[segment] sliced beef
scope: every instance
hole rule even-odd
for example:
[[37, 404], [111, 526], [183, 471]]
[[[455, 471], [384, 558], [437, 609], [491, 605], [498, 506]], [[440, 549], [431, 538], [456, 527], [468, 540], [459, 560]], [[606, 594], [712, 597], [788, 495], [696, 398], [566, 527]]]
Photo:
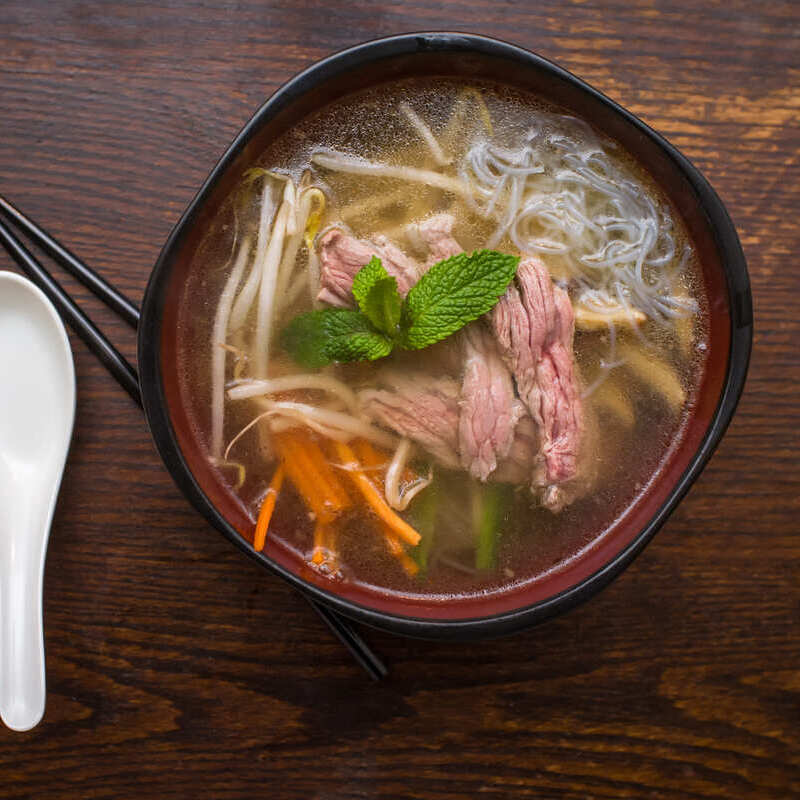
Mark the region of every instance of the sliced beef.
[[427, 248], [429, 255], [426, 265], [427, 268], [442, 260], [462, 252], [463, 248], [452, 235], [452, 231], [455, 220], [451, 214], [444, 213], [435, 215], [409, 227], [407, 232], [411, 239], [422, 247]]
[[[459, 452], [460, 390], [457, 382], [448, 377], [437, 377], [421, 373], [402, 373], [392, 370], [383, 370], [379, 377], [381, 389], [365, 389], [358, 393], [361, 407], [367, 415], [400, 435], [412, 439], [446, 468], [460, 469], [461, 459]], [[538, 437], [535, 424], [524, 409], [520, 409], [522, 416], [515, 427], [513, 440], [508, 452], [490, 476], [491, 481], [521, 484], [529, 482], [539, 450]]]
[[571, 303], [566, 292], [553, 284], [546, 268], [537, 259], [527, 258], [520, 263], [515, 281], [491, 313], [491, 320], [500, 349], [515, 378], [520, 397], [527, 407], [540, 432], [543, 467], [534, 482], [544, 486], [558, 484], [575, 477], [582, 426], [582, 409], [572, 352], [574, 321]]
[[362, 390], [359, 394], [361, 406], [365, 413], [397, 433], [414, 441], [444, 466], [455, 469], [459, 467], [458, 438], [459, 408], [458, 404], [459, 390], [458, 383], [450, 378], [432, 376], [421, 373], [400, 373], [384, 369], [379, 377], [380, 383], [386, 388]]
[[[507, 456], [514, 438], [514, 429], [525, 408], [515, 396], [512, 378], [508, 368], [503, 362], [493, 338], [480, 320], [467, 326], [455, 336], [463, 354], [463, 375], [460, 395], [459, 450], [462, 465], [476, 478], [485, 482], [499, 462]], [[414, 227], [413, 234], [430, 250], [429, 265], [462, 252], [463, 248], [452, 236], [454, 217], [449, 214], [439, 214], [425, 220]]]
[[463, 376], [460, 395], [459, 440], [461, 463], [473, 477], [485, 481], [496, 467], [498, 462], [507, 456], [513, 441], [516, 424], [525, 411], [523, 404], [516, 398], [510, 372], [502, 360], [492, 336], [481, 321], [466, 326], [459, 334], [464, 352]]
[[516, 484], [526, 484], [530, 482], [539, 453], [539, 444], [536, 426], [525, 409], [515, 428], [513, 441], [507, 456], [500, 462], [491, 476], [491, 481]]
[[355, 274], [375, 256], [379, 257], [388, 274], [396, 277], [400, 294], [405, 295], [418, 279], [420, 274], [420, 269], [413, 260], [383, 236], [379, 237], [373, 242], [357, 239], [336, 227], [324, 234], [319, 243], [320, 269], [320, 291], [317, 299], [326, 304], [343, 307], [351, 307], [354, 303], [351, 290]]

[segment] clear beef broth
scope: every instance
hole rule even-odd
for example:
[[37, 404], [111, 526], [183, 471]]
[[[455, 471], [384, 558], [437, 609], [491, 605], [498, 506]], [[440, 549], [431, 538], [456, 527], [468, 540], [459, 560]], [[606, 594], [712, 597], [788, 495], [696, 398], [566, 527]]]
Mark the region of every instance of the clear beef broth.
[[[557, 513], [547, 509], [526, 483], [510, 487], [497, 527], [496, 552], [490, 566], [477, 567], [473, 507], [481, 484], [463, 471], [434, 466], [434, 481], [400, 514], [414, 526], [426, 493], [427, 525], [433, 531], [423, 571], [411, 576], [385, 545], [370, 514], [351, 508], [337, 522], [338, 573], [333, 576], [317, 572], [319, 582], [352, 581], [382, 592], [446, 599], [495, 590], [554, 571], [593, 545], [646, 487], [679, 437], [704, 365], [705, 304], [694, 258], [679, 219], [646, 174], [612, 142], [598, 140], [613, 163], [642, 188], [660, 219], [668, 219], [675, 253], [664, 265], [674, 295], [694, 300], [696, 309], [678, 316], [590, 330], [578, 324], [574, 340], [574, 356], [584, 397], [584, 431], [575, 498]], [[499, 86], [415, 80], [352, 96], [325, 109], [286, 134], [261, 156], [258, 166], [290, 175], [298, 183], [311, 166], [311, 154], [325, 148], [342, 151], [384, 164], [436, 169], [429, 145], [397, 110], [401, 102], [409, 103], [435, 134], [447, 159], [457, 164], [476, 137], [483, 136], [508, 149], [538, 133], [542, 148], [558, 148], [558, 135], [595, 137], [582, 122], [562, 119], [559, 110]], [[419, 245], [403, 239], [406, 225], [441, 211], [455, 216], [453, 235], [466, 251], [484, 247], [499, 225], [450, 191], [393, 178], [349, 174], [311, 167], [309, 180], [324, 191], [326, 203], [319, 230], [342, 224], [359, 238], [388, 237], [416, 259], [425, 260]], [[181, 312], [181, 387], [199, 440], [210, 447], [212, 326], [219, 298], [233, 265], [234, 241], [259, 224], [259, 194], [238, 191], [222, 211], [197, 253], [196, 266], [183, 294]], [[228, 458], [245, 466], [245, 481], [237, 488], [235, 468], [220, 468], [220, 479], [236, 494], [254, 522], [276, 463], [268, 432], [257, 424], [233, 445]], [[337, 365], [325, 369], [357, 391], [372, 384], [377, 370], [389, 366], [461, 380], [456, 344], [447, 340], [425, 350], [395, 353], [380, 362]], [[285, 547], [296, 555], [299, 570], [308, 570], [315, 520], [288, 480], [281, 489], [270, 526], [269, 547]], [[257, 320], [251, 311], [243, 328], [227, 335], [226, 385], [253, 372], [250, 343]], [[225, 445], [264, 409], [257, 399], [225, 403], [224, 439]], [[567, 288], [574, 303], [581, 286], [563, 254], [538, 253], [554, 278]], [[271, 376], [303, 371], [273, 342], [267, 374]], [[295, 315], [312, 309], [311, 291], [302, 291], [276, 322], [276, 330]], [[491, 247], [519, 255], [518, 244], [505, 231]], [[301, 390], [278, 396], [313, 403], [320, 401], [319, 391]], [[418, 446], [413, 465], [422, 474], [432, 460]], [[297, 272], [307, 269], [309, 253], [302, 245], [297, 257]], [[451, 117], [471, 101], [470, 112], [455, 126]], [[443, 173], [457, 174], [454, 166], [444, 166]], [[486, 129], [484, 115], [491, 119], [491, 133]], [[240, 531], [250, 541], [253, 531]]]

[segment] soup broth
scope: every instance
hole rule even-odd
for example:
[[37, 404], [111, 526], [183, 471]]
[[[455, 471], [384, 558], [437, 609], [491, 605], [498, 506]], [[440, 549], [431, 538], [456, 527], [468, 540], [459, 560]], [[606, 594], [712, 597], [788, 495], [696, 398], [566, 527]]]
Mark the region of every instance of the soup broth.
[[[253, 524], [240, 535], [268, 553], [280, 549], [293, 553], [299, 574], [329, 588], [348, 581], [385, 593], [448, 602], [539, 579], [592, 547], [646, 488], [678, 441], [702, 374], [706, 344], [706, 303], [693, 250], [679, 216], [634, 159], [582, 122], [525, 94], [492, 84], [415, 79], [348, 96], [307, 119], [273, 144], [241, 179], [199, 248], [181, 306], [181, 388], [199, 440]], [[397, 271], [396, 284], [415, 284], [437, 258], [438, 247], [469, 252], [488, 249], [522, 258], [509, 292], [518, 293], [532, 329], [540, 315], [527, 303], [522, 274], [550, 276], [542, 294], [570, 301], [559, 318], [571, 328], [561, 339], [550, 329], [531, 373], [514, 343], [504, 349], [499, 306], [436, 344], [413, 350], [397, 347], [384, 358], [306, 368], [282, 344], [281, 332], [299, 315], [325, 307], [357, 308], [348, 288], [330, 276], [338, 258], [370, 250]], [[493, 384], [469, 395], [488, 368], [509, 394], [510, 430], [498, 432]], [[412, 544], [405, 529], [383, 516], [386, 508], [420, 537]], [[559, 455], [563, 440], [571, 435], [575, 452]], [[490, 432], [464, 430], [478, 419]], [[550, 408], [548, 379], [557, 388]], [[255, 531], [259, 514], [270, 523]]]

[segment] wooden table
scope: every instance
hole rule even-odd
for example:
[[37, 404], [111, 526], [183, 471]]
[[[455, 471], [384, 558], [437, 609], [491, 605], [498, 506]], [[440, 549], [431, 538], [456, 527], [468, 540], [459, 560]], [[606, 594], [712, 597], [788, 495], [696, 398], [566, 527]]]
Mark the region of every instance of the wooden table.
[[[236, 2], [155, 4], [6, 0], [0, 11], [0, 190], [138, 300], [161, 244], [219, 154], [266, 95], [312, 61], [361, 40], [406, 30], [455, 28], [503, 37], [555, 60], [622, 103], [668, 137], [704, 171], [727, 204], [741, 235], [754, 286], [756, 334], [750, 377], [737, 416], [709, 467], [655, 541], [625, 574], [592, 602], [525, 635], [477, 645], [434, 644], [367, 633], [391, 666], [391, 679], [372, 686], [297, 594], [243, 558], [196, 516], [170, 481], [149, 439], [141, 414], [78, 340], [73, 340], [78, 382], [77, 427], [51, 539], [45, 591], [48, 701], [44, 723], [27, 735], [0, 730], [0, 796], [4, 798], [581, 798], [786, 798], [800, 795], [800, 643], [798, 634], [800, 410], [800, 194], [800, 13], [792, 2], [699, 4], [686, 0], [651, 2], [428, 2], [412, 3]], [[71, 281], [65, 281], [127, 353], [134, 355], [133, 333]]]

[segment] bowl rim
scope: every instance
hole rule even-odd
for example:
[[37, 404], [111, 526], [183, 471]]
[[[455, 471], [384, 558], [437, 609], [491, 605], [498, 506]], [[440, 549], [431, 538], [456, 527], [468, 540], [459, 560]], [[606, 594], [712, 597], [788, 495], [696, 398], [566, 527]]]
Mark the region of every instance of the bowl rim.
[[[576, 76], [542, 56], [502, 40], [475, 34], [442, 31], [402, 34], [371, 40], [348, 48], [321, 59], [284, 83], [260, 106], [221, 156], [169, 235], [152, 270], [143, 299], [138, 338], [138, 357], [143, 405], [154, 443], [177, 485], [202, 515], [242, 552], [318, 601], [353, 619], [389, 631], [419, 638], [462, 639], [500, 636], [528, 627], [572, 608], [597, 593], [625, 569], [653, 538], [704, 468], [729, 425], [744, 386], [752, 344], [753, 319], [751, 290], [745, 259], [736, 231], [723, 203], [700, 171], [664, 138], [630, 112]], [[344, 598], [308, 581], [264, 555], [255, 551], [217, 510], [195, 478], [182, 453], [169, 414], [161, 376], [161, 326], [171, 254], [179, 246], [206, 199], [227, 168], [263, 124], [309, 90], [335, 76], [375, 60], [432, 51], [477, 54], [510, 59], [566, 82], [607, 106], [661, 149], [688, 181], [708, 219], [727, 284], [730, 337], [727, 368], [717, 406], [700, 443], [684, 471], [652, 518], [626, 546], [590, 576], [546, 599], [496, 614], [459, 619], [407, 616], [380, 610]]]

